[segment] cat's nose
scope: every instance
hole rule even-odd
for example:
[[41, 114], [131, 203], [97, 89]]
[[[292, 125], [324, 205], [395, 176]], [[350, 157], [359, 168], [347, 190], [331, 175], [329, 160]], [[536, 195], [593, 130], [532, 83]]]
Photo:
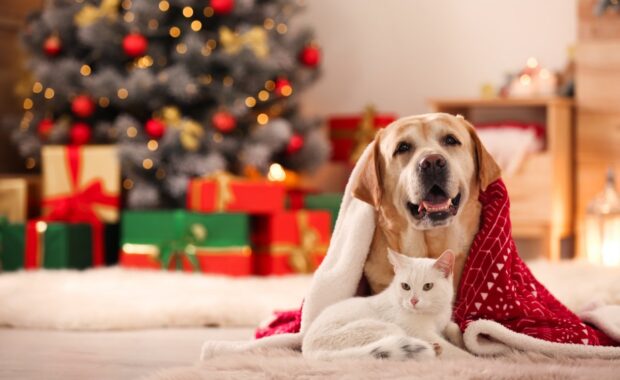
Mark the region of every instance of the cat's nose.
[[419, 301], [417, 298], [413, 297], [410, 301], [413, 306], [415, 307], [416, 305]]

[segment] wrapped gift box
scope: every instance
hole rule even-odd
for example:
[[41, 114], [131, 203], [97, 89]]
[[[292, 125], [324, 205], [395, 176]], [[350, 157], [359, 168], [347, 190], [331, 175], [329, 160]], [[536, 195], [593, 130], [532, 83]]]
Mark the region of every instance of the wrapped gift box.
[[91, 266], [92, 260], [92, 251], [91, 230], [89, 224], [65, 223], [50, 223], [38, 220], [25, 223], [5, 224], [2, 228], [2, 246], [0, 259], [2, 266], [2, 270], [7, 271], [17, 270], [22, 268], [29, 269], [45, 268], [50, 269], [61, 269], [65, 268], [78, 269], [83, 269]]
[[255, 273], [262, 275], [278, 275], [296, 273], [311, 273], [316, 269], [323, 259], [327, 251], [330, 237], [330, 214], [325, 211], [314, 211], [298, 210], [277, 213], [269, 215], [254, 217], [252, 223], [252, 236]]
[[265, 214], [283, 210], [285, 199], [285, 189], [282, 184], [261, 180], [251, 180], [234, 177], [226, 173], [219, 173], [209, 177], [192, 179], [187, 193], [187, 208], [192, 211], [209, 212], [240, 212], [254, 214]]
[[250, 275], [252, 271], [251, 249], [249, 243], [249, 217], [244, 214], [222, 213], [207, 214], [190, 212], [182, 210], [172, 210], [168, 211], [126, 211], [122, 213], [121, 228], [121, 243], [120, 264], [125, 267], [163, 269], [181, 269], [187, 271], [200, 271], [204, 273], [212, 273], [234, 275]]
[[373, 140], [377, 130], [386, 126], [398, 118], [391, 114], [376, 114], [372, 107], [368, 107], [363, 115], [330, 117], [329, 122], [330, 139], [332, 144], [332, 160], [348, 162], [352, 163], [356, 162], [364, 148]]
[[322, 193], [320, 194], [310, 194], [305, 196], [303, 200], [304, 208], [311, 210], [324, 210], [329, 212], [331, 217], [331, 230], [333, 231], [337, 218], [342, 201], [343, 195], [342, 193]]
[[6, 216], [11, 223], [25, 222], [30, 217], [35, 217], [39, 214], [40, 210], [41, 183], [40, 176], [32, 175], [23, 175], [19, 176], [9, 175], [0, 175], [0, 216]]

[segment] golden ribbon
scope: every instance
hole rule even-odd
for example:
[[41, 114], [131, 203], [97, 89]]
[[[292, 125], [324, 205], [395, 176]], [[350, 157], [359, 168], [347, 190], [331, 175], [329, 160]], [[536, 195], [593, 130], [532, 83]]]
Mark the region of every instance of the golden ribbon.
[[297, 273], [313, 273], [316, 269], [316, 256], [325, 255], [328, 247], [327, 244], [321, 244], [319, 232], [309, 224], [307, 211], [297, 211], [296, 215], [299, 232], [300, 240], [299, 244], [283, 243], [275, 243], [268, 246], [259, 248], [258, 253], [281, 254], [288, 254], [289, 265]]
[[218, 211], [225, 211], [227, 206], [235, 200], [234, 195], [231, 186], [231, 182], [234, 178], [231, 174], [223, 171], [218, 171], [207, 178], [214, 180], [216, 184], [215, 203], [215, 209]]
[[189, 151], [196, 151], [200, 146], [200, 140], [204, 133], [203, 127], [197, 121], [182, 118], [179, 109], [174, 106], [167, 106], [162, 109], [159, 116], [162, 118], [166, 125], [174, 128], [180, 130], [180, 135], [179, 140], [184, 148]]
[[74, 19], [75, 24], [80, 27], [88, 26], [99, 20], [99, 19], [106, 18], [110, 21], [114, 21], [118, 18], [118, 13], [120, 0], [102, 0], [102, 1], [99, 7], [89, 4], [85, 5], [80, 11], [75, 14]]
[[368, 105], [365, 109], [360, 123], [354, 135], [354, 147], [351, 152], [350, 161], [351, 163], [355, 163], [359, 158], [368, 144], [373, 141], [377, 128], [374, 122], [376, 111], [372, 105]]
[[219, 39], [221, 44], [226, 52], [231, 55], [236, 55], [245, 47], [253, 51], [254, 55], [259, 58], [265, 58], [269, 53], [269, 48], [267, 42], [267, 34], [266, 29], [256, 26], [249, 29], [249, 31], [242, 33], [233, 32], [229, 27], [221, 27], [219, 30]]

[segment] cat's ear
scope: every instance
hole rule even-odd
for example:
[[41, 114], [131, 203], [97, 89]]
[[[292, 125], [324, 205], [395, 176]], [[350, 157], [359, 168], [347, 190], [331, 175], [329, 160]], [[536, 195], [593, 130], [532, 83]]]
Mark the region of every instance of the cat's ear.
[[442, 254], [436, 261], [432, 266], [437, 269], [443, 273], [444, 277], [448, 278], [452, 274], [454, 266], [455, 260], [455, 253], [451, 250], [445, 250]]
[[395, 272], [398, 269], [403, 267], [407, 262], [407, 257], [389, 248], [388, 249], [388, 259], [394, 268]]

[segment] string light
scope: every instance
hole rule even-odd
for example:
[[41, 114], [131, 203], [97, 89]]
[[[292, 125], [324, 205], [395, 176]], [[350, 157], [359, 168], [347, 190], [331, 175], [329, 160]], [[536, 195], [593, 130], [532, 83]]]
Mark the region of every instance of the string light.
[[119, 88], [117, 92], [117, 95], [119, 99], [123, 100], [127, 98], [128, 96], [128, 90], [124, 88]]
[[36, 165], [36, 160], [34, 158], [30, 157], [26, 159], [25, 164], [26, 168], [29, 169], [33, 169]]
[[101, 97], [98, 99], [98, 103], [100, 107], [105, 108], [109, 106], [110, 102], [109, 98], [107, 97]]
[[212, 50], [216, 48], [217, 44], [217, 42], [213, 39], [209, 39], [206, 44], [207, 44], [208, 47], [212, 49]]
[[200, 31], [202, 27], [202, 23], [198, 20], [193, 20], [195, 21], [192, 21], [190, 26], [192, 30], [196, 32]]
[[281, 34], [285, 34], [287, 32], [288, 28], [286, 24], [282, 23], [281, 23], [277, 25], [276, 31]]
[[260, 125], [264, 125], [268, 123], [269, 119], [268, 115], [264, 113], [260, 113], [257, 117], [257, 121]]
[[519, 77], [519, 79], [520, 83], [524, 85], [529, 85], [531, 82], [531, 77], [529, 75], [525, 74], [524, 74]]
[[147, 144], [147, 148], [151, 151], [156, 151], [158, 148], [158, 143], [156, 140], [152, 139], [150, 140], [149, 140]]
[[192, 8], [189, 6], [187, 6], [183, 8], [182, 12], [184, 17], [188, 18], [192, 17], [193, 13], [194, 13]]
[[212, 81], [212, 76], [209, 74], [205, 75], [202, 75], [198, 78], [200, 83], [204, 85], [209, 85]]
[[256, 99], [253, 97], [247, 97], [245, 100], [245, 105], [248, 107], [254, 107], [256, 104]]
[[534, 57], [529, 57], [527, 61], [527, 66], [530, 68], [536, 68], [538, 66], [538, 62], [536, 58]]
[[165, 12], [169, 10], [170, 6], [169, 2], [165, 0], [161, 0], [163, 1], [160, 1], [158, 6], [159, 6], [160, 11]]
[[220, 133], [214, 133], [212, 138], [215, 143], [221, 143], [223, 140], [223, 135]]
[[123, 20], [124, 18], [125, 22], [130, 23], [134, 21], [135, 17], [133, 13], [134, 12], [126, 12], [123, 17]]
[[151, 56], [147, 55], [143, 56], [136, 60], [135, 65], [136, 67], [141, 68], [147, 68], [153, 65], [153, 60]]
[[44, 97], [47, 99], [52, 99], [54, 97], [55, 93], [53, 89], [51, 88], [46, 88], [44, 92]]
[[284, 85], [280, 90], [280, 94], [283, 96], [287, 97], [291, 95], [293, 91], [292, 87], [289, 85]]
[[269, 18], [267, 18], [266, 20], [265, 18], [264, 25], [263, 23], [265, 29], [270, 30], [275, 26], [275, 23], [273, 19]]
[[258, 94], [258, 99], [262, 101], [267, 101], [269, 98], [269, 92], [265, 90], [261, 90]]
[[134, 138], [136, 137], [138, 132], [136, 127], [131, 126], [129, 127], [128, 127], [126, 132], [128, 137], [130, 138]]
[[133, 188], [134, 184], [134, 183], [131, 179], [127, 178], [123, 180], [123, 188], [126, 190], [131, 190]]
[[159, 180], [161, 180], [166, 176], [166, 172], [163, 168], [159, 168], [156, 172], [156, 178]]
[[143, 160], [142, 164], [143, 168], [148, 170], [152, 168], [153, 166], [153, 161], [151, 159], [147, 158]]
[[224, 86], [227, 87], [229, 87], [233, 85], [234, 81], [232, 77], [230, 76], [225, 76], [222, 81]]
[[268, 179], [271, 181], [283, 182], [286, 178], [286, 173], [281, 165], [277, 163], [274, 163], [270, 165], [268, 173]]
[[92, 70], [90, 66], [86, 64], [85, 64], [81, 66], [80, 70], [80, 74], [83, 76], [88, 76], [91, 74]]
[[179, 27], [174, 26], [170, 28], [169, 31], [170, 36], [174, 38], [178, 38], [181, 34], [181, 31]]
[[29, 98], [25, 98], [23, 102], [23, 108], [24, 110], [28, 110], [32, 109], [33, 105], [33, 103], [32, 99]]
[[265, 88], [269, 91], [273, 91], [275, 88], [275, 82], [271, 80], [269, 80], [265, 82]]
[[132, 1], [130, 0], [123, 0], [121, 4], [122, 8], [126, 10], [128, 10], [130, 9], [132, 5]]
[[209, 7], [205, 7], [203, 10], [203, 12], [204, 16], [208, 18], [213, 16], [214, 12], [213, 8]]
[[43, 87], [41, 83], [39, 82], [35, 82], [33, 85], [32, 92], [37, 94], [41, 92], [43, 89]]
[[149, 19], [148, 25], [149, 29], [154, 30], [156, 30], [159, 26], [159, 22], [155, 19], [151, 19], [150, 21]]
[[204, 56], [209, 56], [211, 54], [212, 50], [209, 46], [205, 45], [201, 48], [201, 54]]
[[184, 43], [180, 43], [176, 45], [176, 51], [180, 54], [185, 54], [187, 51], [187, 45]]

